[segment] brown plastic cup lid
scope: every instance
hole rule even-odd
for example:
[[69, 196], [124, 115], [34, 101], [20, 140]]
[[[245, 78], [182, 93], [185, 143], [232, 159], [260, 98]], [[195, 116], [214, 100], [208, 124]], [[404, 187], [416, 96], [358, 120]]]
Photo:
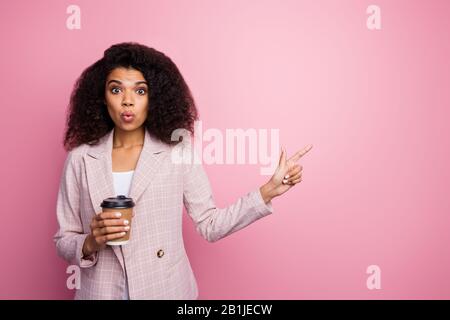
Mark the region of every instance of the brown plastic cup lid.
[[119, 195], [116, 197], [110, 197], [102, 201], [101, 206], [103, 208], [130, 208], [135, 206], [135, 204], [132, 198], [129, 198], [124, 195]]

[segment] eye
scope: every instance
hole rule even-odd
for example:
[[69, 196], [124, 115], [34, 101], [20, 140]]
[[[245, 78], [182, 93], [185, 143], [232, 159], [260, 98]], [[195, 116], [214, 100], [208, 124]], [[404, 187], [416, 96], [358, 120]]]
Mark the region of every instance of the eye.
[[116, 87], [115, 87], [111, 89], [111, 92], [114, 94], [118, 93], [113, 91], [115, 90], [117, 90], [115, 89], [120, 90], [120, 88]]
[[137, 92], [141, 91], [143, 93], [140, 93], [140, 95], [144, 95], [146, 92], [146, 90], [142, 88], [141, 88], [137, 90], [139, 91]]

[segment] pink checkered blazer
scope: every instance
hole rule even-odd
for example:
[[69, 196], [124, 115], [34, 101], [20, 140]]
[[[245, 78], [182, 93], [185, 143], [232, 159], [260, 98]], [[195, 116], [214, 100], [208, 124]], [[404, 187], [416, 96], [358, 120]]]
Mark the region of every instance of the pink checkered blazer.
[[112, 149], [114, 128], [95, 145], [82, 144], [69, 152], [65, 162], [58, 193], [56, 209], [58, 228], [54, 238], [58, 254], [70, 263], [80, 266], [80, 288], [76, 290], [75, 299], [123, 299], [127, 276], [130, 299], [198, 299], [197, 283], [184, 247], [182, 232], [182, 204], [195, 223], [197, 231], [209, 242], [214, 242], [273, 212], [271, 201], [265, 204], [258, 188], [248, 193], [226, 208], [217, 208], [214, 202], [209, 180], [201, 164], [178, 164], [171, 160], [171, 151], [175, 148], [157, 140], [146, 131], [144, 143], [134, 174], [129, 195], [136, 203], [129, 242], [121, 248], [117, 246], [109, 246], [90, 257], [83, 257], [82, 252], [83, 243], [90, 231], [90, 224], [94, 215], [102, 211], [100, 205], [103, 199], [115, 196], [112, 173]]

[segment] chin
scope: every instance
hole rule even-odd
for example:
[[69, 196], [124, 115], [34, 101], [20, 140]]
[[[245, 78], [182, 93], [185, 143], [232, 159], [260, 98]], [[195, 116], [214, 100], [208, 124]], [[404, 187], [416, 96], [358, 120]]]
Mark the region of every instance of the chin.
[[142, 127], [144, 125], [142, 124], [128, 123], [124, 123], [120, 122], [115, 124], [117, 128], [118, 127], [124, 131], [133, 131]]

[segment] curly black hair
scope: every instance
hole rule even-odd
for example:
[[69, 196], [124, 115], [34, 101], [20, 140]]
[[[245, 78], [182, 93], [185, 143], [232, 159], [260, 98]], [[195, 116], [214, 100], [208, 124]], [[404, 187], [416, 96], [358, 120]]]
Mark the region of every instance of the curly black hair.
[[104, 96], [106, 79], [109, 73], [117, 67], [132, 68], [141, 72], [149, 85], [149, 92], [148, 115], [144, 125], [150, 134], [166, 144], [176, 144], [180, 141], [171, 141], [172, 132], [176, 129], [183, 128], [194, 134], [194, 123], [198, 118], [198, 112], [190, 90], [177, 67], [171, 59], [161, 52], [136, 42], [123, 42], [112, 46], [105, 51], [102, 58], [84, 70], [76, 82], [70, 97], [70, 101], [63, 144], [65, 149], [69, 151], [78, 146], [85, 143], [90, 145], [98, 143], [99, 139], [111, 130], [115, 125], [108, 112]]

